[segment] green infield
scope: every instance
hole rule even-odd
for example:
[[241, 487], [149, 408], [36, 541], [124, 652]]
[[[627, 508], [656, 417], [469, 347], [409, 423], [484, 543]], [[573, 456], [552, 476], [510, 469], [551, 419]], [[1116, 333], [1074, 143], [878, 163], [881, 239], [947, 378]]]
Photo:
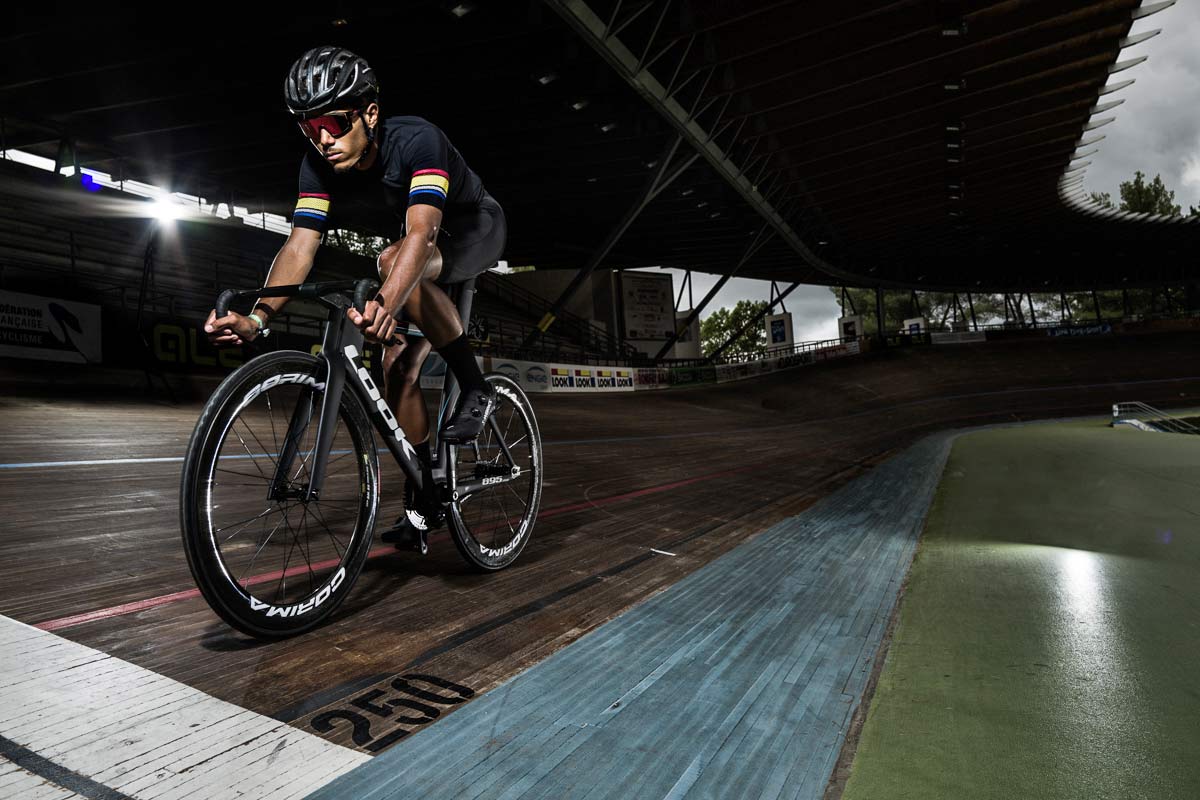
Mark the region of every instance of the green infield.
[[843, 796], [846, 800], [1086, 798], [1200, 798], [1200, 437], [1111, 428], [1099, 420], [987, 430], [961, 436], [954, 444], [912, 566], [892, 642], [867, 716]]

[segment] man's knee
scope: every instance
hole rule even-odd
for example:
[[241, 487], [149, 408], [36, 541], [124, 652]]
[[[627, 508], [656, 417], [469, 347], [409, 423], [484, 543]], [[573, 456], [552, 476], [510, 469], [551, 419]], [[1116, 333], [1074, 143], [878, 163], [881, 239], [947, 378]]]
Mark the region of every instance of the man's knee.
[[[398, 258], [401, 246], [404, 241], [403, 237], [383, 249], [377, 256], [377, 270], [381, 280], [386, 280], [390, 274]], [[440, 250], [435, 245], [424, 267], [421, 278], [431, 282], [439, 277], [443, 268], [442, 256]]]
[[403, 239], [403, 237], [389, 245], [381, 251], [377, 257], [377, 270], [382, 280], [386, 280], [389, 275], [398, 256]]

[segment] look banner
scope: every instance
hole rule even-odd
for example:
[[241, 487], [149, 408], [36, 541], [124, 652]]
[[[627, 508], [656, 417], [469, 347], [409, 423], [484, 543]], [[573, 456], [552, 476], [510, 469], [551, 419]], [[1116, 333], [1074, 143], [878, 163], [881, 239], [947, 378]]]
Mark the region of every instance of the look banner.
[[0, 356], [78, 363], [100, 363], [102, 359], [101, 336], [101, 308], [95, 305], [8, 291], [0, 291]]

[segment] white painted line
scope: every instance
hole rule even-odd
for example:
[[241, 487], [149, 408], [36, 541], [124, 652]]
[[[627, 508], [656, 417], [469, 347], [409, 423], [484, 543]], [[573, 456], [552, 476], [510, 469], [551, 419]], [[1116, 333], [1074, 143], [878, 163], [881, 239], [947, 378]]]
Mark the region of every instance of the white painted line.
[[651, 552], [663, 555], [670, 556], [676, 556], [676, 554], [660, 550], [654, 548], [650, 548]]
[[[371, 758], [211, 696], [186, 685], [55, 635], [0, 615], [0, 642], [4, 643], [4, 662], [0, 674], [0, 737], [62, 770], [138, 800], [237, 795], [242, 792], [273, 800], [306, 795]], [[37, 766], [30, 772], [0, 757], [0, 796], [9, 796], [9, 782], [20, 786], [19, 796], [61, 798], [78, 796]]]

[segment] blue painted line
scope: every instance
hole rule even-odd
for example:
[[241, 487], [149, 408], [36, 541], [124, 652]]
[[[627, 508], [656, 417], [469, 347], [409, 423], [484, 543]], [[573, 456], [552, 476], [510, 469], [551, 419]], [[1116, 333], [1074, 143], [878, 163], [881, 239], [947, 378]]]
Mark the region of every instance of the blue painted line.
[[866, 684], [956, 432], [929, 436], [790, 519], [781, 522], [432, 725], [415, 732], [369, 762], [314, 793], [310, 798], [427, 796], [489, 798], [586, 796], [591, 800], [637, 797], [821, 797]]

